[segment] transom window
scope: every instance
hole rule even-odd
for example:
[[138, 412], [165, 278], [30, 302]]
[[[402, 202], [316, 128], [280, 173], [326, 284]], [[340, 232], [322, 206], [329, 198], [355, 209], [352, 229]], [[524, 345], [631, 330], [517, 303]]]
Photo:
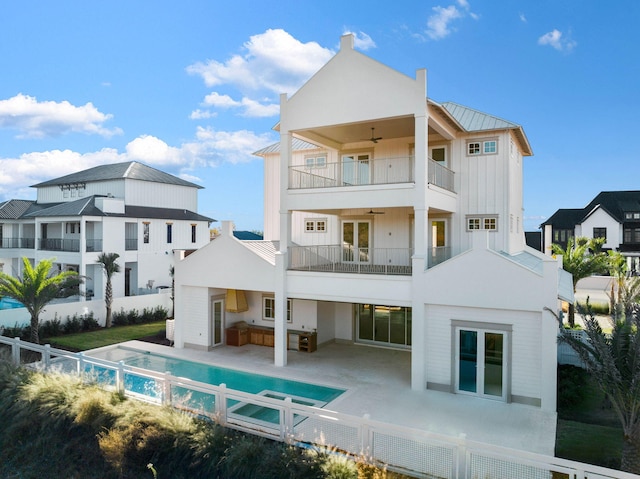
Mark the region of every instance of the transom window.
[[467, 143], [467, 155], [472, 156], [478, 155], [493, 154], [497, 154], [497, 140], [483, 140], [481, 141], [473, 141]]
[[475, 216], [467, 217], [467, 231], [480, 230], [484, 230], [497, 231], [497, 216], [493, 215], [494, 216]]
[[310, 169], [313, 168], [322, 168], [326, 167], [326, 155], [319, 155], [315, 156], [305, 156], [305, 166]]
[[322, 233], [326, 232], [327, 225], [326, 224], [326, 219], [322, 218], [323, 219], [305, 219], [305, 232], [310, 233], [315, 232]]
[[[263, 319], [272, 321], [275, 320], [275, 298], [272, 296], [263, 296]], [[292, 300], [287, 298], [287, 322], [292, 323]]]

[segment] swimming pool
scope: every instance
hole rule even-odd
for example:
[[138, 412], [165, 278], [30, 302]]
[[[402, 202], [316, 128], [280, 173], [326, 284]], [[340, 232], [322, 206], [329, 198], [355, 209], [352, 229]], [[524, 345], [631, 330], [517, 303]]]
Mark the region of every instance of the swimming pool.
[[[196, 381], [217, 386], [224, 383], [227, 388], [275, 399], [291, 398], [293, 403], [322, 407], [342, 394], [345, 390], [298, 381], [263, 375], [155, 354], [149, 352], [120, 347], [116, 347], [107, 350], [90, 353], [90, 356], [114, 362], [122, 361], [125, 365], [186, 378]], [[258, 406], [229, 400], [227, 406], [231, 413], [271, 423], [277, 423], [279, 419], [278, 410], [271, 408]], [[124, 379], [126, 390], [154, 399], [160, 399], [162, 392], [154, 380], [131, 373], [126, 373]], [[215, 395], [174, 386], [173, 394], [183, 396], [182, 403], [189, 408], [213, 411], [215, 404]], [[107, 382], [115, 381], [115, 372], [105, 370], [91, 365], [91, 370]]]
[[0, 310], [8, 309], [23, 308], [24, 306], [23, 304], [18, 301], [11, 298], [3, 297], [4, 298], [0, 298]]

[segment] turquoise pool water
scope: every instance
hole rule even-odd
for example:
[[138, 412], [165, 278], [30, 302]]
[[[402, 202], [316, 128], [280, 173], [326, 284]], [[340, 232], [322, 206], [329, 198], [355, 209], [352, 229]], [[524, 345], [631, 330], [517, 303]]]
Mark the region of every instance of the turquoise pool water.
[[0, 298], [0, 310], [10, 309], [21, 308], [25, 306], [21, 303], [13, 299], [4, 297], [6, 298]]
[[[115, 362], [123, 361], [126, 365], [163, 373], [168, 372], [172, 375], [214, 385], [226, 384], [227, 388], [277, 399], [291, 398], [294, 403], [321, 407], [343, 394], [345, 390], [303, 382], [262, 375], [149, 353], [119, 347], [90, 355]], [[240, 403], [229, 400], [227, 406], [232, 413], [273, 423], [278, 422], [278, 413], [275, 409]], [[174, 387], [174, 395], [183, 396], [183, 404], [192, 408], [212, 411], [215, 405], [215, 396], [208, 394], [189, 390], [185, 388]], [[154, 380], [128, 373], [124, 377], [126, 390], [153, 398], [160, 398], [161, 393]], [[91, 369], [109, 383], [115, 380], [115, 371], [100, 371], [101, 368], [93, 367]]]

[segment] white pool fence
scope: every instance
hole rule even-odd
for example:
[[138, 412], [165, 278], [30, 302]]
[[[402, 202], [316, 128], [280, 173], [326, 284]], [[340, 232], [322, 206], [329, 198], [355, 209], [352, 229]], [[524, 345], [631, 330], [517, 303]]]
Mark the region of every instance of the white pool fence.
[[105, 388], [115, 389], [127, 397], [175, 407], [212, 420], [223, 426], [297, 445], [326, 447], [355, 456], [364, 455], [372, 460], [386, 464], [388, 469], [421, 478], [466, 479], [638, 479], [636, 475], [553, 457], [471, 441], [461, 437], [451, 437], [373, 420], [368, 417], [351, 416], [326, 409], [302, 404], [290, 397], [282, 399], [276, 394], [251, 394], [227, 388], [224, 384], [216, 386], [139, 368], [53, 348], [6, 337], [0, 335], [0, 347], [10, 351], [11, 360], [17, 365], [22, 365], [44, 371], [57, 371], [82, 375], [93, 381], [97, 377]]

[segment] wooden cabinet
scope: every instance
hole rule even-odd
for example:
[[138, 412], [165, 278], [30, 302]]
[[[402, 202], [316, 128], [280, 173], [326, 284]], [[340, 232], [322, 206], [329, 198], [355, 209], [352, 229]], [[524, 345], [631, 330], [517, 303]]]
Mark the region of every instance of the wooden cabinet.
[[317, 334], [314, 332], [301, 332], [297, 335], [299, 336], [298, 343], [298, 350], [301, 352], [312, 352], [316, 351], [317, 347]]
[[261, 345], [272, 347], [274, 346], [274, 330], [270, 328], [250, 327], [249, 330], [249, 340], [250, 344]]
[[226, 344], [234, 346], [241, 346], [246, 344], [249, 342], [248, 335], [248, 328], [236, 328], [232, 327], [226, 329]]

